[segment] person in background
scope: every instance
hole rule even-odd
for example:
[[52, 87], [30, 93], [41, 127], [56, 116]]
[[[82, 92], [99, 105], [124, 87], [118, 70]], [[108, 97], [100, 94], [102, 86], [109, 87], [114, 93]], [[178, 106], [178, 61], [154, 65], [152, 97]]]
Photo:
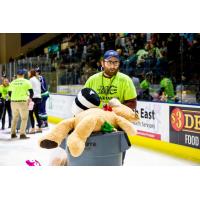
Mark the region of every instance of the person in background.
[[2, 96], [2, 89], [0, 86], [0, 121], [3, 114], [4, 102]]
[[11, 107], [13, 118], [12, 117], [11, 128], [11, 137], [12, 139], [17, 137], [16, 132], [17, 123], [20, 115], [21, 119], [21, 123], [19, 132], [20, 134], [20, 139], [25, 139], [30, 138], [26, 136], [26, 130], [28, 118], [28, 105], [31, 100], [32, 96], [33, 98], [33, 93], [32, 86], [29, 80], [25, 79], [24, 76], [25, 73], [23, 69], [19, 69], [17, 72], [17, 78], [10, 83], [10, 86], [8, 91], [9, 95], [11, 98]]
[[131, 78], [135, 87], [139, 87], [140, 85], [140, 81], [138, 77], [137, 78], [134, 72], [132, 72]]
[[143, 100], [152, 101], [153, 99], [153, 98], [150, 94], [150, 88], [152, 76], [152, 72], [149, 72], [145, 74], [145, 78], [140, 84], [141, 91], [140, 92], [139, 99]]
[[5, 124], [6, 112], [8, 113], [8, 117], [9, 123], [8, 128], [11, 128], [11, 124], [12, 116], [11, 106], [10, 97], [8, 93], [9, 89], [9, 82], [8, 78], [4, 78], [1, 86], [0, 86], [2, 90], [2, 96], [4, 103], [4, 105], [2, 117], [2, 130], [6, 129], [5, 128]]
[[159, 94], [161, 98], [161, 101], [172, 102], [174, 102], [175, 98], [174, 87], [172, 82], [171, 79], [168, 78], [166, 74], [161, 74], [160, 88], [160, 92]]
[[[33, 109], [29, 111], [29, 115], [31, 123], [32, 128], [30, 132], [30, 134], [33, 134], [37, 132], [37, 133], [42, 132], [42, 131], [41, 127], [42, 123], [39, 116], [39, 109], [41, 102], [41, 86], [40, 82], [36, 76], [36, 71], [33, 69], [31, 69], [28, 73], [29, 79], [31, 83], [33, 90], [34, 94], [32, 100], [34, 103]], [[34, 113], [38, 124], [38, 128], [36, 130], [35, 127], [35, 121], [33, 115]]]
[[39, 110], [39, 115], [42, 122], [42, 127], [48, 127], [48, 116], [46, 110], [46, 102], [49, 97], [49, 94], [45, 78], [41, 75], [41, 71], [40, 68], [36, 68], [36, 74], [39, 80], [40, 80], [41, 86], [41, 102]]

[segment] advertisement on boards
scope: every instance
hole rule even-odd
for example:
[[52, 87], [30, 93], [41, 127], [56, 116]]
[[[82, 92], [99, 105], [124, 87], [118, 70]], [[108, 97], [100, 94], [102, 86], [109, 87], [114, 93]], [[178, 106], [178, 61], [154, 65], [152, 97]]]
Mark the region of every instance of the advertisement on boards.
[[200, 149], [200, 108], [196, 107], [188, 107], [174, 106], [170, 106], [170, 113], [169, 118], [170, 124], [169, 122], [170, 134], [170, 142], [173, 143], [191, 147], [195, 148]]
[[64, 119], [71, 118], [73, 115], [71, 111], [71, 107], [73, 100], [74, 102], [75, 96], [69, 96], [61, 95], [51, 94], [47, 101], [47, 103], [46, 107], [48, 115], [54, 117], [58, 117]]
[[166, 141], [168, 142], [169, 140], [169, 125], [168, 127], [169, 122], [168, 118], [169, 112], [169, 106], [166, 104], [159, 103], [153, 102], [146, 102], [138, 101], [137, 106], [136, 112], [138, 113], [140, 117], [140, 121], [139, 122], [135, 122], [134, 125], [137, 130], [139, 135], [147, 137], [154, 139]]

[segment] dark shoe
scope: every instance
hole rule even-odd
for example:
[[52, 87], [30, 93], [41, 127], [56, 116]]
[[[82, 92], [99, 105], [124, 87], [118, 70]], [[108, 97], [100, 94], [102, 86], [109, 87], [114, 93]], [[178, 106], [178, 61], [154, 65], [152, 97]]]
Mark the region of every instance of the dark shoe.
[[9, 125], [8, 128], [11, 128], [11, 125]]
[[20, 139], [29, 139], [31, 137], [27, 137], [24, 133], [23, 135], [20, 135]]
[[17, 135], [15, 134], [11, 134], [11, 139], [17, 138]]
[[41, 126], [41, 128], [45, 128], [45, 124], [43, 123]]
[[6, 128], [2, 127], [2, 131], [3, 130]]

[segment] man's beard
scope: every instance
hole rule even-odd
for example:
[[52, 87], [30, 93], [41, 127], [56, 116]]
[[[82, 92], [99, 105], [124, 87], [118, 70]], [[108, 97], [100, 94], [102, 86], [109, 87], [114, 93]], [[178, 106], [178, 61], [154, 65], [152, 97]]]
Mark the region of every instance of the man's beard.
[[117, 74], [118, 70], [118, 69], [114, 71], [109, 70], [105, 70], [104, 72], [105, 76], [107, 76], [111, 77]]

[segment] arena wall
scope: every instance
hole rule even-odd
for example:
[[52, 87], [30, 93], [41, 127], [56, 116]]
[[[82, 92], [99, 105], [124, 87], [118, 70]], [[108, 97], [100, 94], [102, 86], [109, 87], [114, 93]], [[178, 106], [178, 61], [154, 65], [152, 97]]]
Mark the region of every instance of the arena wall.
[[[200, 163], [200, 106], [177, 104], [171, 104], [155, 102], [150, 102], [138, 101], [136, 112], [140, 115], [140, 121], [134, 124], [139, 134], [135, 136], [129, 136], [132, 145], [137, 145], [179, 157], [190, 160]], [[57, 123], [62, 120], [73, 116], [71, 112], [71, 106], [74, 99], [76, 95], [65, 95], [51, 94], [47, 102], [47, 110], [49, 117], [49, 121], [52, 123]]]

